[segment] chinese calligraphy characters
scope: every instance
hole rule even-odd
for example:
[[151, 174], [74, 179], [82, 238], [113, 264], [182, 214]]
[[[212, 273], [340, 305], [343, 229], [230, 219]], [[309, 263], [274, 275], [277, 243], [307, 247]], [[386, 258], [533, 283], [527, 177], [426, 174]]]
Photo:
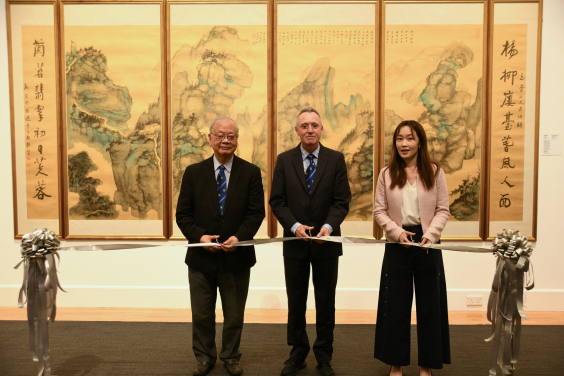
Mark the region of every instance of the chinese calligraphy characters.
[[298, 45], [302, 44], [323, 45], [374, 45], [374, 30], [351, 29], [343, 30], [327, 29], [323, 28], [319, 29], [313, 29], [305, 26], [297, 29], [291, 29], [280, 28], [278, 35], [278, 42], [282, 45]]
[[22, 33], [23, 91], [23, 113], [19, 116], [23, 121], [22, 125], [24, 132], [25, 183], [27, 208], [27, 219], [58, 219], [58, 195], [59, 189], [58, 176], [58, 161], [57, 154], [58, 148], [56, 89], [55, 45], [52, 26], [23, 26]]
[[524, 173], [525, 169], [524, 147], [525, 141], [525, 121], [524, 117], [525, 107], [526, 75], [526, 29], [517, 25], [497, 25], [494, 35], [494, 43], [492, 97], [493, 102], [491, 128], [491, 172], [492, 184], [490, 184], [490, 217], [492, 221], [519, 221], [523, 220]]

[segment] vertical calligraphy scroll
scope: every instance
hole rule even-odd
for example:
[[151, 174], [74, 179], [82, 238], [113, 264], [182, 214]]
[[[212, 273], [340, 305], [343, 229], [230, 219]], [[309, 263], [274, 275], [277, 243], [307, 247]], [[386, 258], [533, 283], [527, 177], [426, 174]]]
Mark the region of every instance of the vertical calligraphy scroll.
[[162, 42], [163, 34], [161, 26], [162, 4], [103, 4], [72, 4], [63, 2], [65, 77], [65, 110], [67, 153], [67, 192], [68, 237], [164, 238], [163, 166], [162, 159], [163, 137], [162, 64], [164, 53]]
[[492, 89], [491, 93], [492, 103], [491, 143], [490, 166], [492, 172], [490, 186], [490, 221], [523, 221], [524, 148], [526, 95], [527, 25], [498, 25], [495, 29], [493, 45]]
[[[321, 138], [322, 145], [342, 152], [345, 156], [352, 195], [349, 213], [341, 227], [343, 232], [350, 235], [373, 236], [372, 212], [373, 208], [374, 144], [376, 106], [375, 83], [377, 34], [376, 27], [376, 3], [322, 3], [294, 4], [279, 2], [277, 8], [277, 154], [295, 147], [301, 142], [294, 129], [297, 115], [303, 107], [312, 106], [319, 111], [324, 129]], [[278, 234], [284, 233], [279, 225]]]
[[484, 89], [482, 84], [484, 72], [484, 3], [420, 3], [393, 3], [385, 5], [384, 56], [384, 78], [383, 111], [381, 121], [383, 128], [383, 166], [387, 165], [394, 146], [393, 134], [396, 127], [402, 120], [415, 120], [421, 123], [426, 132], [431, 156], [445, 171], [449, 194], [450, 218], [443, 232], [443, 238], [480, 239], [480, 204], [482, 160], [482, 140]]
[[537, 80], [538, 35], [539, 31], [538, 17], [539, 13], [539, 2], [531, 3], [495, 3], [492, 46], [491, 98], [490, 178], [489, 186], [489, 236], [493, 237], [504, 228], [514, 228], [519, 230], [525, 235], [531, 236], [536, 232], [534, 228], [535, 184], [535, 154], [538, 126], [537, 122], [538, 110], [536, 103], [538, 95]]
[[[269, 109], [268, 104], [268, 2], [232, 4], [224, 3], [190, 4], [170, 4], [170, 93], [172, 196], [172, 236], [183, 237], [174, 217], [183, 175], [187, 166], [211, 157], [214, 153], [207, 141], [210, 122], [218, 116], [228, 116], [237, 123], [239, 130], [238, 146], [236, 155], [258, 166], [261, 170], [266, 205], [268, 198], [266, 193], [269, 182], [267, 170]], [[266, 219], [256, 236], [267, 237]]]
[[22, 47], [23, 55], [24, 91], [25, 148], [26, 160], [27, 210], [29, 219], [58, 219], [58, 199], [57, 195], [58, 179], [58, 149], [56, 79], [55, 55], [56, 51], [53, 36], [54, 32], [53, 27], [45, 26], [23, 26], [22, 31]]
[[54, 23], [54, 4], [9, 4], [10, 32], [10, 54], [12, 89], [11, 95], [12, 103], [12, 136], [14, 179], [15, 210], [17, 214], [15, 229], [16, 237], [38, 228], [46, 227], [60, 234], [59, 217], [59, 208], [58, 113], [56, 57], [57, 53]]

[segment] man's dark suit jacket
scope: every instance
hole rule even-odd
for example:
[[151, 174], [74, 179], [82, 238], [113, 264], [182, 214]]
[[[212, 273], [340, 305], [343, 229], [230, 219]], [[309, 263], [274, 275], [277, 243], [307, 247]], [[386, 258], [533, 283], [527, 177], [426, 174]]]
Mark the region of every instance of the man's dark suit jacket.
[[[311, 232], [312, 236], [316, 236], [324, 224], [328, 224], [333, 228], [332, 236], [341, 236], [340, 226], [348, 213], [351, 194], [347, 176], [347, 168], [343, 154], [320, 145], [319, 160], [315, 174], [311, 198], [308, 194], [301, 150], [299, 144], [297, 147], [282, 153], [278, 156], [274, 172], [269, 203], [276, 217], [284, 229], [284, 237], [291, 237], [296, 236], [291, 232], [291, 228], [296, 222], [315, 227]], [[284, 256], [291, 258], [305, 258], [310, 248], [314, 257], [319, 258], [328, 258], [342, 255], [342, 244], [329, 242], [321, 244], [315, 242], [292, 241], [283, 243]]]
[[[265, 216], [264, 195], [260, 169], [256, 166], [234, 155], [234, 157], [226, 194], [226, 201], [223, 216], [220, 213], [213, 160], [213, 156], [204, 161], [188, 166], [184, 173], [176, 211], [176, 222], [189, 243], [199, 243], [202, 235], [219, 235], [219, 244], [232, 236], [236, 236], [239, 241], [251, 240], [258, 230]], [[234, 273], [242, 272], [256, 264], [254, 246], [242, 246], [231, 252], [210, 252], [200, 247], [188, 248], [185, 262], [191, 268], [204, 273], [215, 273], [223, 257], [225, 270]]]

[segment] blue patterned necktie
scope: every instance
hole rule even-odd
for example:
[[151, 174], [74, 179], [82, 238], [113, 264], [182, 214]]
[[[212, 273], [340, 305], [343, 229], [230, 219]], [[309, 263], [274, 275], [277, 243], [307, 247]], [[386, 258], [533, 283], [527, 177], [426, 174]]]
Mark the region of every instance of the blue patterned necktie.
[[220, 209], [221, 215], [223, 215], [223, 210], [225, 205], [226, 193], [226, 177], [224, 172], [225, 168], [225, 166], [221, 165], [219, 167], [219, 172], [217, 176], [217, 190]]
[[307, 169], [306, 176], [306, 182], [308, 190], [308, 193], [311, 197], [313, 185], [315, 172], [316, 170], [316, 165], [314, 161], [315, 156], [313, 155], [315, 154], [310, 154], [306, 157], [309, 159], [310, 163]]

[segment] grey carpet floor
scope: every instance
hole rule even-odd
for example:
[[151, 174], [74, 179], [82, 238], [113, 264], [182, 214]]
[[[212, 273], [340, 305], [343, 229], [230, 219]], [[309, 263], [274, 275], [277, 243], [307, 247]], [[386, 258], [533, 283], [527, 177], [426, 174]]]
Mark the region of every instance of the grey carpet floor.
[[[51, 362], [53, 375], [59, 376], [138, 375], [190, 375], [196, 361], [191, 350], [191, 325], [183, 323], [80, 322], [57, 322], [50, 327]], [[282, 324], [245, 324], [240, 348], [243, 355], [241, 360], [246, 376], [279, 375], [280, 370], [289, 353], [289, 348], [286, 344], [286, 326]], [[373, 348], [375, 325], [336, 325], [333, 364], [338, 376], [388, 375], [389, 366], [373, 358]], [[521, 353], [515, 375], [564, 375], [564, 326], [523, 326]], [[452, 364], [434, 372], [434, 375], [488, 375], [491, 345], [483, 340], [489, 336], [490, 326], [451, 326], [451, 342]], [[37, 375], [37, 364], [32, 361], [28, 346], [28, 331], [26, 321], [0, 321], [0, 376]], [[411, 366], [404, 368], [404, 375], [418, 375], [415, 327], [412, 327]], [[318, 375], [315, 359], [310, 352], [307, 367], [298, 375]], [[227, 375], [225, 368], [219, 361], [210, 376]], [[307, 325], [311, 343], [315, 337], [315, 326]], [[221, 324], [217, 325], [217, 343], [220, 343]]]

